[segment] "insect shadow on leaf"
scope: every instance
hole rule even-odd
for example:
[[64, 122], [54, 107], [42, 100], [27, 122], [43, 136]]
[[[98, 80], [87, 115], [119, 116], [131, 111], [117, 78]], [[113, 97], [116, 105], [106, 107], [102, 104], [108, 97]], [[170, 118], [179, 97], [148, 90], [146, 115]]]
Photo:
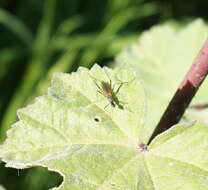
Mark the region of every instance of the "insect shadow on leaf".
[[[117, 89], [115, 91], [115, 87], [116, 83], [114, 84], [112, 84], [112, 81], [106, 71], [107, 70], [104, 70], [106, 75], [107, 76], [109, 81], [108, 82], [97, 79], [94, 76], [93, 78], [90, 74], [91, 79], [92, 77], [95, 84], [98, 89], [97, 92], [103, 96], [108, 99], [109, 103], [103, 108], [105, 109], [110, 105], [115, 108], [116, 106], [120, 109], [124, 109], [124, 106], [121, 104], [126, 104], [126, 103], [119, 100], [117, 96], [120, 90], [123, 85], [128, 83], [130, 82], [120, 82], [120, 83]], [[97, 83], [97, 81], [100, 81], [100, 84]]]

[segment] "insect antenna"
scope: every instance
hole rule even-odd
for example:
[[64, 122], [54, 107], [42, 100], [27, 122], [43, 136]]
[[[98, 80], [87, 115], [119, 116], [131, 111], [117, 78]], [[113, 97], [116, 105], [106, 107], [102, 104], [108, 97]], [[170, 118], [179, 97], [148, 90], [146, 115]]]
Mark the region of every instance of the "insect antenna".
[[104, 71], [110, 83], [110, 86], [112, 86], [112, 81], [107, 71], [106, 72], [106, 68], [104, 68]]

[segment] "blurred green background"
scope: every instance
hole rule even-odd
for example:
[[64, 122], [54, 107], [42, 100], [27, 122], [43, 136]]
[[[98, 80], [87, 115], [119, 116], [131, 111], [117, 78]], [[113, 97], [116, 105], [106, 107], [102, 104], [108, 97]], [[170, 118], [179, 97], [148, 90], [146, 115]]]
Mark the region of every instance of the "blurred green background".
[[[4, 0], [0, 0], [0, 144], [5, 138], [6, 131], [16, 120], [16, 110], [31, 102], [35, 97], [45, 93], [50, 83], [51, 74], [58, 71], [67, 72], [75, 71], [80, 66], [84, 66], [89, 67], [96, 62], [101, 65], [106, 65], [111, 66], [114, 60], [114, 56], [126, 46], [137, 39], [142, 31], [146, 30], [156, 24], [167, 22], [177, 23], [181, 25], [194, 19], [199, 17], [205, 20], [208, 18], [208, 0], [202, 0], [198, 1], [190, 0], [176, 0], [172, 1], [162, 0], [69, 0]], [[38, 167], [25, 170], [17, 170], [4, 167], [4, 163], [0, 163], [0, 183], [8, 190], [46, 190], [61, 183], [62, 177], [54, 172], [49, 172], [47, 169]]]

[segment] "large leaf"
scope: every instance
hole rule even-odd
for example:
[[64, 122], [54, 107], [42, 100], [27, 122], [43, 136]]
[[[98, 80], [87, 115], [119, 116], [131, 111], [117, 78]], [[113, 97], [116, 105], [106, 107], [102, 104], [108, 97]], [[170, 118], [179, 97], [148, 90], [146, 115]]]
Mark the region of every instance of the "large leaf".
[[[37, 98], [34, 104], [18, 111], [18, 116], [20, 120], [8, 131], [8, 137], [4, 144], [0, 147], [0, 156], [7, 162], [7, 166], [18, 168], [24, 168], [37, 165], [44, 166], [61, 173], [64, 177], [64, 182], [59, 189], [99, 189], [108, 188], [108, 186], [114, 187], [114, 183], [127, 187], [131, 189], [135, 189], [137, 184], [137, 175], [138, 171], [136, 166], [139, 156], [137, 148], [138, 142], [138, 137], [143, 123], [145, 103], [145, 97], [139, 77], [134, 68], [123, 66], [113, 71], [106, 69], [102, 69], [96, 65], [90, 70], [81, 67], [78, 72], [71, 75], [58, 73], [54, 75], [52, 86], [49, 91], [48, 95]], [[115, 107], [111, 106], [107, 98], [97, 92], [102, 81], [110, 83], [111, 79], [114, 87], [114, 92], [122, 85], [116, 96], [119, 101]], [[129, 170], [132, 177], [128, 183], [119, 182], [123, 174], [121, 174]]]
[[[141, 138], [143, 142], [147, 142], [150, 136], [171, 99], [184, 76], [207, 37], [208, 27], [201, 20], [197, 20], [184, 28], [178, 29], [169, 24], [154, 27], [149, 31], [145, 32], [136, 43], [132, 44], [117, 56], [117, 63], [126, 62], [136, 67], [140, 73], [144, 83], [147, 93], [148, 104], [147, 107], [147, 118], [149, 118], [146, 123]], [[207, 102], [208, 100], [207, 96], [208, 84], [206, 80], [196, 97], [194, 104], [198, 102]], [[187, 119], [191, 118], [191, 120], [196, 119], [200, 120], [196, 114], [189, 115], [186, 115]]]
[[[34, 104], [18, 111], [19, 120], [8, 132], [8, 137], [4, 144], [0, 147], [0, 157], [6, 162], [8, 167], [23, 168], [34, 166], [43, 166], [60, 173], [65, 178], [61, 186], [53, 189], [62, 190], [66, 189], [89, 190], [152, 190], [156, 189], [161, 190], [173, 190], [177, 189], [186, 190], [206, 190], [208, 185], [208, 158], [207, 154], [208, 134], [208, 127], [200, 124], [186, 125], [179, 125], [172, 128], [168, 131], [158, 136], [150, 145], [147, 150], [139, 148], [139, 141], [136, 134], [139, 134], [141, 129], [143, 116], [144, 96], [140, 81], [133, 68], [125, 66], [119, 68], [114, 71], [100, 68], [96, 65], [89, 71], [83, 68], [71, 75], [58, 73], [54, 76], [52, 86], [49, 91], [48, 95], [37, 98]], [[97, 87], [94, 82], [100, 84], [99, 80], [108, 82], [108, 76], [117, 87], [117, 82], [131, 80], [122, 86], [117, 96], [120, 101], [125, 99], [126, 105], [122, 109], [117, 106], [105, 108], [105, 105], [109, 103], [108, 100], [97, 93]]]

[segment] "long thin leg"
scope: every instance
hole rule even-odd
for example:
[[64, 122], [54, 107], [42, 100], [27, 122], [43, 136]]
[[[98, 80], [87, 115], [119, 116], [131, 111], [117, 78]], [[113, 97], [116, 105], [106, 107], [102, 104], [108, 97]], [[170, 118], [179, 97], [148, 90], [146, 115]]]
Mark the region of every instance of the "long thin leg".
[[103, 82], [98, 79], [94, 77], [89, 74], [89, 76], [90, 76], [97, 87], [98, 89], [102, 91], [102, 88], [97, 84], [96, 80], [101, 81], [99, 82]]
[[104, 108], [105, 109], [111, 104], [107, 104]]
[[121, 83], [115, 93], [116, 96], [122, 86], [124, 84], [122, 83]]
[[94, 81], [95, 84], [99, 90], [103, 91], [103, 89]]
[[115, 95], [118, 93], [123, 84], [127, 84], [133, 81], [134, 79], [135, 81], [135, 76], [133, 79], [127, 82], [121, 82], [118, 88], [115, 93]]
[[97, 92], [101, 94], [102, 96], [106, 97], [101, 91], [97, 90]]
[[106, 75], [109, 80], [110, 84], [110, 87], [112, 85], [112, 81], [105, 68], [104, 71]]

